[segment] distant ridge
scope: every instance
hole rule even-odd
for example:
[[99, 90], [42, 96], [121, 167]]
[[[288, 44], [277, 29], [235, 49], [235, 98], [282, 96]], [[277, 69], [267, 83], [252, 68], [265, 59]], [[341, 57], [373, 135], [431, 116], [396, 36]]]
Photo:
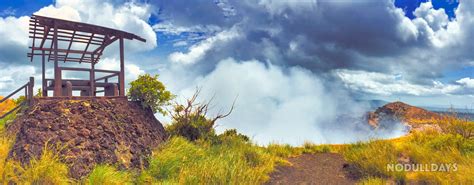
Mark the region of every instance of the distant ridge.
[[374, 127], [378, 127], [385, 124], [392, 124], [396, 122], [402, 122], [408, 126], [412, 129], [424, 129], [427, 127], [431, 127], [438, 130], [438, 126], [431, 123], [437, 122], [435, 120], [439, 119], [443, 116], [438, 113], [414, 106], [412, 106], [402, 102], [394, 102], [390, 103], [378, 108], [373, 112], [368, 113], [367, 120], [368, 120], [368, 124]]

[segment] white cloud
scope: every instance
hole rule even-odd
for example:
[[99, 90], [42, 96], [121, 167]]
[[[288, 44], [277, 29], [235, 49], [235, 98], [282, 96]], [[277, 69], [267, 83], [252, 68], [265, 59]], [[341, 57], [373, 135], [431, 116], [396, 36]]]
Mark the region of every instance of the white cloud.
[[179, 41], [178, 41], [174, 43], [173, 42], [173, 47], [181, 47], [189, 45], [188, 44], [188, 42], [183, 40]]
[[188, 52], [187, 53], [179, 52], [175, 52], [170, 54], [169, 56], [169, 60], [176, 63], [187, 64], [192, 64], [202, 59], [206, 54], [208, 52], [211, 50], [216, 42], [226, 42], [239, 36], [239, 35], [237, 30], [235, 26], [234, 28], [229, 30], [223, 31], [219, 33], [212, 37], [206, 39], [197, 44], [194, 45], [190, 47]]
[[221, 28], [217, 26], [213, 25], [197, 25], [189, 27], [181, 26], [174, 25], [173, 23], [168, 21], [164, 21], [159, 23], [152, 26], [153, 30], [157, 32], [161, 32], [165, 34], [172, 35], [178, 35], [184, 33], [190, 32], [194, 32], [213, 33], [218, 31], [222, 29]]
[[468, 88], [474, 88], [474, 80], [473, 78], [469, 78], [467, 77], [456, 81], [457, 83], [462, 85]]
[[[156, 48], [156, 34], [151, 26], [147, 22], [151, 14], [150, 6], [147, 4], [142, 4], [131, 2], [120, 4], [116, 4], [112, 1], [86, 0], [57, 0], [55, 4], [44, 7], [33, 14], [35, 14], [82, 22], [90, 23], [122, 30], [133, 33], [146, 39], [146, 44], [139, 41], [126, 42], [127, 58], [133, 58], [134, 53], [150, 50]], [[28, 51], [28, 44], [30, 41], [28, 37], [28, 26], [29, 16], [15, 17], [12, 16], [4, 18], [0, 17], [0, 38], [2, 38], [2, 42], [0, 42], [0, 63], [4, 69], [0, 71], [2, 75], [0, 85], [0, 90], [2, 94], [7, 94], [14, 90], [17, 82], [26, 82], [29, 76], [34, 76], [40, 88], [40, 71], [35, 70], [35, 65], [38, 66], [37, 62], [29, 64], [26, 55]], [[119, 63], [115, 58], [118, 50], [117, 45], [112, 45], [105, 51], [107, 52], [99, 63], [98, 68], [104, 67], [104, 69], [119, 70]], [[143, 69], [127, 60], [125, 67], [126, 77], [127, 82], [136, 79], [138, 75], [144, 73]], [[83, 78], [84, 74], [71, 74], [67, 77], [76, 78]], [[48, 70], [47, 74], [52, 74], [52, 70]]]
[[406, 95], [425, 96], [430, 95], [449, 94], [454, 93], [460, 90], [462, 88], [460, 86], [452, 84], [444, 84], [438, 81], [432, 81], [433, 85], [421, 85], [412, 83], [403, 79], [403, 77], [399, 74], [394, 75], [374, 72], [341, 69], [333, 71], [333, 74], [337, 77], [344, 83], [346, 87], [355, 91], [375, 94], [378, 95], [399, 95], [401, 94]]
[[[310, 10], [314, 10], [317, 5], [317, 0], [313, 0], [297, 1], [299, 0], [294, 1], [266, 0], [259, 0], [258, 4], [263, 6], [264, 7], [273, 15], [280, 15], [286, 11], [288, 9], [299, 12], [307, 10], [312, 11]], [[286, 13], [284, 16], [288, 16]]]
[[[184, 88], [175, 91], [181, 100], [192, 95], [197, 87], [202, 88], [200, 102], [213, 98], [211, 116], [219, 112], [224, 113], [229, 107], [237, 96], [234, 112], [230, 116], [219, 121], [217, 129], [219, 133], [228, 128], [234, 128], [247, 135], [260, 144], [267, 144], [271, 142], [287, 143], [295, 145], [301, 144], [305, 141], [310, 141], [318, 143], [336, 143], [351, 142], [366, 139], [370, 136], [375, 137], [391, 137], [400, 133], [375, 133], [363, 122], [357, 118], [353, 120], [336, 120], [341, 114], [356, 115], [363, 115], [364, 110], [362, 106], [352, 102], [344, 92], [326, 87], [319, 77], [307, 70], [297, 67], [293, 67], [286, 70], [280, 67], [255, 61], [248, 61], [238, 62], [232, 59], [227, 59], [220, 62], [213, 71], [206, 75], [190, 77], [195, 81], [188, 81]], [[182, 75], [185, 69], [181, 69], [177, 72], [162, 73], [161, 79], [166, 81]], [[401, 131], [397, 128], [392, 131]], [[171, 84], [172, 89], [176, 86]]]
[[0, 43], [0, 51], [2, 52], [0, 55], [0, 63], [4, 62], [7, 63], [18, 63], [20, 59], [26, 55], [28, 44], [28, 24], [29, 18], [25, 16], [17, 18], [10, 16], [5, 18], [0, 17], [0, 38], [2, 39]]
[[35, 73], [35, 68], [32, 66], [23, 65], [21, 66], [10, 67], [4, 68], [0, 68], [0, 95], [6, 95], [12, 92], [24, 84], [30, 79], [26, 78], [25, 78], [21, 75], [17, 75], [20, 74], [27, 74], [31, 75]]
[[[128, 60], [125, 64], [125, 80], [126, 82], [130, 82], [136, 79], [140, 75], [145, 73], [145, 71], [138, 66], [132, 63], [134, 62]], [[120, 69], [120, 62], [118, 59], [112, 58], [106, 58], [102, 60], [96, 65], [96, 69], [101, 69], [114, 70], [119, 71]]]
[[436, 31], [445, 27], [446, 27], [449, 21], [448, 16], [443, 8], [435, 9], [433, 8], [432, 3], [433, 2], [427, 1], [429, 2], [421, 3], [420, 6], [414, 12], [413, 14], [417, 17], [424, 19], [434, 31]]
[[35, 14], [89, 23], [126, 31], [137, 35], [146, 39], [146, 44], [138, 41], [127, 42], [125, 46], [128, 52], [132, 52], [147, 51], [153, 49], [157, 46], [157, 37], [151, 25], [147, 23], [151, 13], [150, 6], [146, 4], [141, 4], [130, 2], [119, 5], [115, 5], [110, 1], [86, 0], [58, 0], [55, 5], [51, 5], [43, 8], [38, 11]]

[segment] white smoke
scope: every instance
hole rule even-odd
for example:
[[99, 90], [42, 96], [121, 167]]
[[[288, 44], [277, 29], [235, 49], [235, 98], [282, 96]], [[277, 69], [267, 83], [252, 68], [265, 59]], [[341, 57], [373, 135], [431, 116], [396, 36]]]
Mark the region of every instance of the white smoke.
[[247, 61], [239, 62], [232, 59], [227, 59], [220, 62], [213, 71], [205, 76], [195, 76], [190, 84], [174, 84], [179, 81], [185, 83], [187, 80], [175, 79], [179, 76], [188, 75], [188, 81], [193, 74], [184, 74], [182, 69], [174, 71], [162, 72], [162, 78], [169, 87], [183, 99], [192, 96], [198, 86], [202, 88], [200, 96], [201, 101], [212, 99], [213, 108], [211, 114], [223, 113], [229, 109], [236, 96], [237, 98], [234, 110], [230, 116], [218, 122], [217, 132], [222, 132], [227, 129], [235, 128], [240, 132], [249, 136], [255, 142], [259, 144], [278, 143], [287, 143], [293, 145], [300, 145], [307, 141], [315, 143], [345, 143], [376, 138], [398, 137], [404, 133], [402, 124], [396, 124], [388, 129], [373, 130], [367, 123], [362, 120], [367, 109], [365, 105], [353, 102], [345, 92], [326, 84], [322, 79], [308, 70], [297, 67], [293, 67], [285, 69], [271, 64], [267, 64], [257, 61]]

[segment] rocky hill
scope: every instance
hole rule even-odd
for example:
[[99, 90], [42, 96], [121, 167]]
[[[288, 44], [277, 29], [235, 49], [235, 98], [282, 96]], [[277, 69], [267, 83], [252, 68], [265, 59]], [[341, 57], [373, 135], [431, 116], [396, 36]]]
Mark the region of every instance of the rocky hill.
[[434, 112], [433, 112], [417, 107], [406, 104], [402, 102], [392, 102], [394, 103], [389, 103], [383, 106], [378, 108], [373, 112], [368, 113], [368, 117], [367, 119], [369, 124], [374, 127], [378, 127], [382, 122], [387, 122], [400, 121], [411, 127], [412, 130], [423, 129], [427, 127], [431, 127], [438, 130], [439, 126], [432, 124], [434, 120], [439, 119], [443, 116], [439, 114]]
[[97, 98], [78, 97], [68, 99], [46, 98], [37, 98], [34, 105], [28, 109], [12, 123], [8, 125], [7, 130], [10, 134], [16, 135], [15, 143], [11, 151], [10, 156], [23, 163], [28, 163], [32, 158], [40, 155], [46, 144], [60, 149], [60, 153], [64, 160], [70, 167], [70, 175], [76, 178], [86, 175], [92, 169], [94, 165], [102, 163], [119, 164], [121, 168], [138, 167], [147, 166], [145, 158], [151, 154], [151, 148], [164, 141], [167, 137], [163, 126], [154, 116], [151, 110], [142, 108], [137, 102], [130, 102], [125, 98]]

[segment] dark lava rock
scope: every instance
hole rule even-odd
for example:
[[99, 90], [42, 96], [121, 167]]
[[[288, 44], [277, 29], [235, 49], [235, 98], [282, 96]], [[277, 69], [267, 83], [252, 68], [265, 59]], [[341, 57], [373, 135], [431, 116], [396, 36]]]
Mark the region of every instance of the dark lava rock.
[[91, 97], [77, 97], [73, 98], [41, 98], [35, 99], [35, 104], [31, 107], [21, 116], [8, 126], [7, 130], [11, 134], [16, 134], [15, 143], [9, 155], [24, 164], [29, 162], [32, 158], [40, 156], [45, 144], [62, 148], [59, 152], [64, 162], [70, 166], [70, 175], [76, 179], [88, 174], [95, 164], [103, 163], [118, 164], [120, 168], [140, 167], [147, 166], [146, 159], [151, 153], [151, 149], [164, 141], [167, 137], [163, 126], [154, 116], [151, 110], [142, 108], [138, 102], [129, 102], [125, 97], [119, 98]]

